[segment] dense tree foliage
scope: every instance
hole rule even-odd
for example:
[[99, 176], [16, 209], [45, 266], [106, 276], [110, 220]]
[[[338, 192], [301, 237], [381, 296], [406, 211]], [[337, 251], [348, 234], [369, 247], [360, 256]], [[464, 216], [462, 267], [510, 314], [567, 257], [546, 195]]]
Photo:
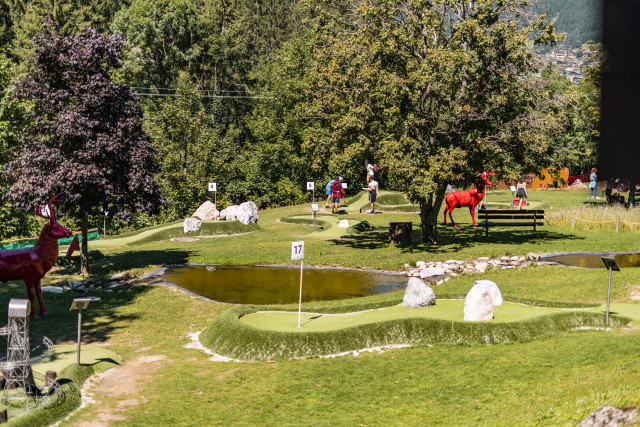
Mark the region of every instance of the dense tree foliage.
[[4, 175], [11, 185], [5, 196], [18, 207], [28, 209], [46, 200], [53, 194], [59, 194], [64, 211], [82, 219], [82, 270], [86, 273], [88, 216], [105, 209], [122, 217], [128, 217], [131, 211], [153, 212], [162, 201], [154, 177], [156, 170], [153, 145], [141, 128], [141, 111], [127, 87], [114, 83], [108, 75], [108, 70], [117, 66], [123, 42], [119, 35], [102, 36], [88, 27], [76, 36], [61, 37], [51, 28], [40, 36], [36, 40], [37, 49], [33, 69], [16, 83], [16, 96], [33, 103], [30, 110], [31, 120], [22, 130], [18, 155], [5, 166]]
[[[77, 37], [88, 26], [105, 35], [121, 34], [124, 48], [117, 60], [102, 61], [109, 78], [142, 97], [137, 101], [125, 93], [120, 105], [142, 108], [142, 127], [152, 142], [157, 181], [167, 201], [159, 214], [146, 215], [138, 205], [96, 194], [92, 203], [82, 205], [85, 215], [65, 205], [68, 226], [103, 225], [99, 208], [131, 211], [130, 219], [122, 225], [114, 214], [107, 217], [107, 232], [187, 217], [207, 197], [206, 182], [217, 181], [219, 208], [252, 199], [261, 207], [298, 203], [311, 199], [303, 184], [310, 179], [323, 184], [331, 177], [342, 174], [355, 192], [362, 185], [365, 157], [379, 165], [378, 176], [384, 188], [401, 190], [423, 205], [424, 236], [435, 233], [433, 213], [439, 208], [441, 190], [449, 182], [462, 187], [471, 182], [473, 173], [494, 166], [505, 179], [552, 164], [577, 170], [593, 161], [597, 127], [597, 79], [586, 79], [577, 89], [552, 70], [540, 70], [530, 53], [532, 39], [553, 40], [551, 32], [517, 0], [466, 2], [449, 0], [393, 2], [294, 0], [0, 0], [0, 75], [0, 165], [5, 172], [0, 179], [0, 190], [7, 193], [11, 158], [41, 149], [38, 144], [71, 143], [62, 129], [79, 130], [79, 116], [67, 114], [85, 102], [59, 90], [60, 104], [51, 104], [51, 114], [33, 100], [12, 98], [11, 82], [37, 69], [35, 38], [42, 31], [44, 19], [56, 21], [59, 37]], [[15, 207], [31, 208], [25, 199], [0, 204], [0, 237], [34, 235], [34, 222], [31, 213], [16, 214]], [[548, 0], [533, 4], [535, 13], [547, 11], [558, 23], [566, 13], [560, 2]], [[78, 191], [71, 177], [32, 195], [31, 200], [44, 200], [49, 190]], [[97, 129], [112, 121], [111, 115], [82, 115]], [[58, 129], [48, 130], [42, 123], [59, 117]], [[55, 175], [58, 165], [46, 165], [43, 177]], [[137, 130], [126, 141], [135, 146]], [[15, 151], [22, 133], [23, 151]]]
[[[529, 171], [548, 161], [549, 141], [544, 136], [549, 126], [547, 114], [554, 105], [550, 96], [541, 96], [533, 74], [537, 70], [527, 46], [527, 42], [555, 42], [553, 28], [544, 24], [544, 17], [531, 21], [527, 27], [521, 27], [516, 18], [525, 12], [520, 1], [482, 1], [470, 3], [458, 0], [431, 2], [421, 0], [393, 1], [344, 0], [340, 1], [308, 0], [314, 17], [314, 49], [315, 65], [311, 73], [313, 101], [309, 103], [309, 112], [323, 122], [319, 134], [311, 143], [318, 148], [316, 155], [351, 169], [372, 155], [381, 159], [392, 179], [403, 184], [412, 199], [420, 204], [424, 242], [435, 242], [437, 217], [448, 183], [467, 184], [484, 168], [519, 168]], [[334, 143], [327, 142], [325, 128], [330, 128]]]

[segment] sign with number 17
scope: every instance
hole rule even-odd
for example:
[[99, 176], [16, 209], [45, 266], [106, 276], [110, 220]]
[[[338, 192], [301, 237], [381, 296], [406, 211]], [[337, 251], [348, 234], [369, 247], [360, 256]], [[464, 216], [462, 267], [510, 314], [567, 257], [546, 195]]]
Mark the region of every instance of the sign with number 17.
[[291, 249], [291, 260], [302, 260], [304, 257], [304, 241], [299, 241], [297, 242], [292, 242]]

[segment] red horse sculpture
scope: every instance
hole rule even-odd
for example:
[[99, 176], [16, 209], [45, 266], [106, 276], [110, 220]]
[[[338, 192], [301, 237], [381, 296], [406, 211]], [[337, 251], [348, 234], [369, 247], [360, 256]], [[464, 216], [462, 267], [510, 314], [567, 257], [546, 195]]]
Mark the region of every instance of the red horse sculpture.
[[[457, 207], [469, 206], [473, 226], [476, 225], [474, 214], [476, 206], [478, 205], [485, 195], [485, 185], [491, 185], [492, 183], [488, 178], [489, 175], [494, 175], [493, 170], [489, 173], [486, 171], [478, 175], [478, 178], [476, 186], [473, 190], [465, 191], [452, 192], [446, 195], [445, 198], [446, 206], [444, 212], [444, 224], [447, 225], [447, 212], [454, 227], [457, 226], [451, 215], [452, 210]], [[482, 192], [479, 192], [478, 187], [481, 187]]]
[[5, 250], [0, 250], [0, 282], [23, 279], [27, 287], [28, 296], [31, 306], [31, 316], [39, 318], [35, 311], [34, 300], [34, 294], [37, 294], [41, 315], [48, 315], [45, 307], [40, 286], [41, 279], [54, 265], [58, 256], [58, 239], [69, 237], [73, 234], [58, 223], [52, 204], [56, 196], [52, 196], [46, 208], [41, 209], [36, 205], [36, 215], [50, 220], [42, 229], [41, 234], [35, 246], [21, 249]]

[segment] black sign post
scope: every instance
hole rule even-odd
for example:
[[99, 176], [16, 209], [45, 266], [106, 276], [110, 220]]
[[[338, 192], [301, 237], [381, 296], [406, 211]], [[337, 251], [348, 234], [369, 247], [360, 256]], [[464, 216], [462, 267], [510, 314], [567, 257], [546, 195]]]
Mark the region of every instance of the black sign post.
[[606, 320], [606, 324], [610, 323], [609, 322], [609, 316], [610, 298], [611, 284], [612, 270], [621, 271], [615, 260], [615, 258], [611, 257], [601, 257], [605, 265], [609, 269], [608, 288], [607, 297]]

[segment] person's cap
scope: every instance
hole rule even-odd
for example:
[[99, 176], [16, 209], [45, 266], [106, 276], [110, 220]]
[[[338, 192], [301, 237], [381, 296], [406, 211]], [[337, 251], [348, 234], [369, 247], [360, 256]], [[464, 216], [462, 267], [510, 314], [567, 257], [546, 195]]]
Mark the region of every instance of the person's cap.
[[341, 175], [338, 179], [339, 181], [343, 181], [343, 177]]

